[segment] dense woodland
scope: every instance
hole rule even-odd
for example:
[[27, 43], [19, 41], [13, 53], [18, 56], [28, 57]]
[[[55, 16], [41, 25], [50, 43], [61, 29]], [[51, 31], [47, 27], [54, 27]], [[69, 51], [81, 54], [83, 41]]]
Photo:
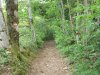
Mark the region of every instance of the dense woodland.
[[0, 75], [2, 75], [3, 71], [4, 68], [10, 66], [11, 69], [9, 69], [12, 74], [13, 75], [26, 75], [30, 64], [29, 64], [33, 58], [35, 54], [40, 51], [38, 48], [42, 48], [45, 41], [51, 40], [55, 40], [57, 48], [59, 49], [59, 52], [68, 60], [66, 60], [70, 67], [71, 75], [100, 75], [100, 0], [0, 0]]

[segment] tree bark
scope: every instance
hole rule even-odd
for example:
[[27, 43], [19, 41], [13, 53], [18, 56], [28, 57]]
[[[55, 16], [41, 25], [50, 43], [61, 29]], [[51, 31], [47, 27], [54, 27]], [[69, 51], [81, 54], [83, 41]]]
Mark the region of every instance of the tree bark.
[[62, 24], [61, 26], [64, 33], [65, 35], [66, 31], [65, 33], [65, 26], [64, 28], [65, 22], [65, 11], [64, 7], [63, 0], [61, 0], [61, 12]]
[[28, 4], [28, 12], [29, 18], [30, 28], [32, 28], [32, 25], [31, 27], [33, 20], [32, 13], [30, 4], [30, 0], [27, 0]]
[[0, 48], [8, 48], [9, 44], [7, 32], [7, 29], [4, 17], [2, 9], [2, 0], [0, 0]]
[[[87, 7], [88, 5], [88, 0], [84, 0], [84, 6]], [[87, 27], [85, 27], [85, 32], [88, 36], [88, 34], [89, 33]], [[84, 45], [87, 46], [87, 38], [84, 42]], [[85, 12], [83, 13], [88, 15], [88, 11], [83, 11]], [[86, 16], [85, 22], [86, 21], [88, 21]]]
[[73, 26], [74, 28], [73, 23], [71, 12], [71, 8], [70, 5], [69, 0], [67, 0], [67, 2], [69, 9], [68, 7], [69, 11], [69, 19], [72, 30], [73, 30]]
[[[76, 31], [76, 43], [79, 44], [79, 37], [78, 32], [80, 31]], [[78, 30], [79, 26], [79, 24], [76, 20], [76, 30]], [[79, 3], [79, 0], [77, 0], [77, 7]], [[77, 12], [76, 15], [79, 16], [79, 12]]]
[[33, 25], [33, 19], [31, 7], [30, 2], [30, 0], [27, 0], [28, 4], [28, 10], [29, 20], [30, 28], [32, 32], [32, 39], [34, 43], [36, 41], [35, 34], [35, 29]]
[[7, 16], [7, 21], [8, 29], [10, 38], [10, 42], [9, 40], [11, 46], [11, 50], [13, 54], [17, 56], [19, 49], [20, 51], [19, 44], [19, 38], [18, 25], [18, 0], [6, 0], [6, 4]]

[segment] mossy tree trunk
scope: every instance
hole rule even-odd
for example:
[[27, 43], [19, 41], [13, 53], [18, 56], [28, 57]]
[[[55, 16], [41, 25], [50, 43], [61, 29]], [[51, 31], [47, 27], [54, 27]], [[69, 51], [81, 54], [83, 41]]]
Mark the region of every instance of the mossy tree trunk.
[[18, 0], [6, 0], [6, 4], [7, 14], [7, 22], [9, 33], [10, 39], [11, 51], [13, 55], [17, 56], [20, 49], [19, 46], [19, 38], [18, 25]]

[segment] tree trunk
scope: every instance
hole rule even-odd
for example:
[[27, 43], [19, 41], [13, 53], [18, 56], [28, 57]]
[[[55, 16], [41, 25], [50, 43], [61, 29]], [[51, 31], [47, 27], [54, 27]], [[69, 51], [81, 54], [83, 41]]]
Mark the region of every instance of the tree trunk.
[[84, 0], [84, 5], [87, 6], [88, 4], [88, 0]]
[[7, 22], [8, 28], [10, 39], [11, 50], [13, 55], [17, 56], [19, 49], [20, 51], [19, 44], [19, 38], [18, 25], [18, 0], [6, 0], [6, 4], [7, 14]]
[[[87, 7], [88, 5], [88, 0], [84, 0], [84, 6]], [[85, 32], [88, 36], [88, 30], [86, 26], [85, 28]], [[87, 46], [87, 38], [84, 42], [84, 45]], [[83, 13], [88, 15], [88, 11], [83, 11], [85, 12]], [[85, 22], [86, 21], [88, 21], [86, 16]]]
[[66, 33], [65, 30], [65, 26], [64, 28], [65, 22], [65, 11], [64, 7], [63, 0], [61, 0], [61, 12], [62, 24], [61, 26], [64, 34]]
[[[76, 31], [76, 41], [78, 45], [79, 43], [79, 34], [78, 36], [79, 31]], [[76, 30], [80, 29], [79, 28], [79, 24], [76, 20]], [[77, 0], [77, 6], [79, 4], [79, 0]], [[77, 12], [76, 15], [79, 16], [79, 12]]]
[[97, 24], [99, 27], [100, 23], [100, 18], [97, 18]]
[[30, 28], [32, 28], [32, 24], [33, 20], [31, 8], [30, 4], [30, 0], [26, 1], [28, 2], [28, 12], [29, 18]]
[[9, 44], [7, 32], [7, 29], [4, 17], [2, 10], [2, 0], [0, 0], [0, 48], [8, 48]]
[[33, 18], [31, 9], [30, 0], [27, 0], [28, 4], [28, 10], [29, 20], [30, 28], [32, 32], [32, 39], [34, 43], [36, 41], [35, 34], [35, 29], [33, 25]]
[[73, 26], [74, 28], [73, 23], [71, 12], [71, 8], [70, 5], [69, 0], [67, 0], [67, 2], [69, 9], [69, 19], [72, 30], [73, 32]]

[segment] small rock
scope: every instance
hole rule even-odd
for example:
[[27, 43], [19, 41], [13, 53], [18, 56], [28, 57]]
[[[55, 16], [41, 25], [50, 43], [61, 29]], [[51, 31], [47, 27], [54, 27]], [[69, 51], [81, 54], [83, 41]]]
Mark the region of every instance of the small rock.
[[39, 72], [43, 73], [45, 72], [41, 71]]
[[62, 68], [65, 70], [68, 70], [68, 68], [66, 67]]

